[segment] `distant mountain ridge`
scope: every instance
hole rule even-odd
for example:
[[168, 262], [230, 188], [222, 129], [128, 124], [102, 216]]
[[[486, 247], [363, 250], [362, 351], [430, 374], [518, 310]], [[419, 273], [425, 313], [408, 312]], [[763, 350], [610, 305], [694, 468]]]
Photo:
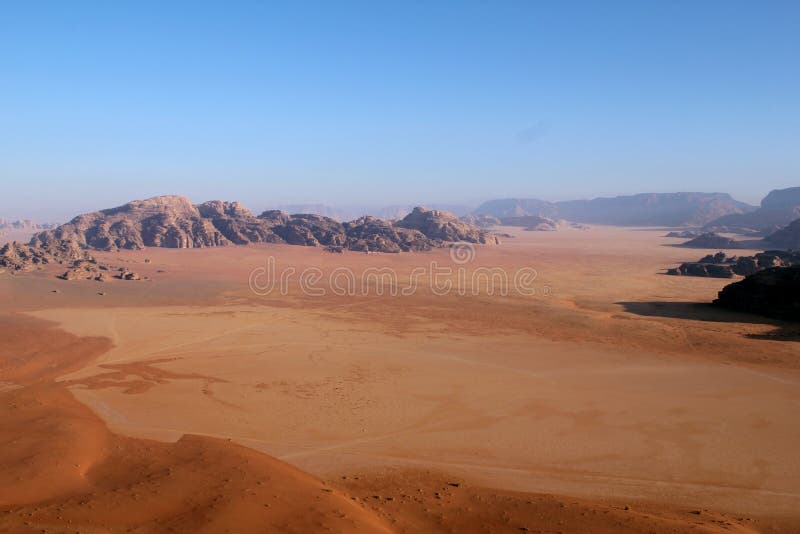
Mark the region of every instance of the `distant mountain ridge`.
[[696, 226], [705, 224], [723, 215], [745, 213], [757, 208], [746, 203], [737, 201], [725, 193], [710, 193], [681, 192], [677, 193], [647, 193], [624, 196], [595, 198], [590, 200], [581, 200], [550, 202], [538, 199], [502, 199], [485, 202], [474, 211], [474, 215], [488, 215], [500, 218], [528, 216], [537, 216], [570, 220], [574, 222], [628, 226]]

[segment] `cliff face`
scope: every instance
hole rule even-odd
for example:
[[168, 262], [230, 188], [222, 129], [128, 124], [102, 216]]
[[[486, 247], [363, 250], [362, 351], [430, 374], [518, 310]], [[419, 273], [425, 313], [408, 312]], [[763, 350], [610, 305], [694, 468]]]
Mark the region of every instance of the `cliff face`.
[[80, 249], [99, 250], [139, 249], [147, 247], [188, 248], [240, 245], [251, 243], [284, 243], [308, 246], [324, 246], [368, 251], [393, 252], [430, 249], [455, 241], [478, 243], [495, 243], [496, 238], [473, 225], [463, 222], [447, 212], [417, 208], [402, 220], [393, 223], [370, 217], [343, 224], [331, 218], [312, 214], [289, 215], [279, 211], [267, 211], [256, 217], [238, 202], [209, 201], [195, 206], [187, 198], [179, 196], [164, 196], [129, 203], [119, 207], [82, 215], [55, 229], [35, 234], [29, 245], [36, 247], [48, 247], [60, 242], [74, 242]]

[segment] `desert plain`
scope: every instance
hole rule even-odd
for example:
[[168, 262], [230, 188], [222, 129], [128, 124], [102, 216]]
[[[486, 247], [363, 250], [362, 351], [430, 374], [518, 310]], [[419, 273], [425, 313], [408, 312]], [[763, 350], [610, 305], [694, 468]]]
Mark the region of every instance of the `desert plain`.
[[[23, 275], [0, 275], [0, 418], [0, 530], [27, 532], [187, 531], [610, 532], [796, 532], [800, 529], [800, 333], [798, 325], [715, 309], [708, 304], [730, 280], [663, 276], [665, 268], [713, 251], [677, 249], [664, 229], [599, 227], [542, 232], [500, 229], [513, 235], [497, 246], [477, 245], [456, 258], [449, 249], [399, 254], [330, 253], [319, 248], [268, 244], [204, 249], [153, 249], [94, 254], [101, 260], [134, 268], [148, 281], [57, 281], [54, 268]], [[270, 263], [289, 280], [268, 292], [253, 287], [254, 275]], [[510, 285], [502, 292], [500, 278], [473, 284], [471, 274], [480, 267], [507, 273]], [[450, 290], [430, 287], [433, 266], [452, 269]], [[352, 273], [357, 283], [348, 292], [330, 282], [336, 269]], [[523, 293], [513, 286], [513, 275], [522, 269], [535, 270]], [[311, 291], [298, 278], [311, 267], [321, 274]], [[365, 270], [384, 275], [361, 285]]]

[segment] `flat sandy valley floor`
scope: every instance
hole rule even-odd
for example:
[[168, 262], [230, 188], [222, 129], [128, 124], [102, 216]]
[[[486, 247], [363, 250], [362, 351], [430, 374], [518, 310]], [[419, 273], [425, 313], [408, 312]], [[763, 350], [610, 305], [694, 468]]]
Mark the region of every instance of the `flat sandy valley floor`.
[[[82, 531], [125, 530], [108, 515], [114, 505], [98, 493], [121, 492], [116, 505], [158, 497], [169, 485], [156, 476], [129, 481], [157, 453], [163, 470], [191, 464], [190, 447], [211, 447], [220, 458], [228, 450], [248, 465], [269, 460], [266, 470], [285, 469], [295, 477], [288, 494], [340, 500], [301, 514], [309, 525], [281, 516], [271, 525], [303, 532], [321, 524], [333, 530], [597, 532], [797, 532], [800, 522], [800, 330], [794, 325], [717, 310], [706, 305], [729, 280], [664, 276], [663, 269], [714, 251], [678, 249], [663, 229], [598, 228], [552, 232], [519, 232], [498, 247], [480, 246], [454, 258], [449, 250], [393, 255], [326, 252], [315, 248], [269, 245], [198, 250], [156, 249], [97, 256], [152, 278], [143, 282], [67, 282], [54, 279], [54, 271], [0, 277], [0, 298], [6, 344], [0, 398], [5, 397], [0, 504], [0, 528], [60, 531], [68, 520]], [[61, 419], [42, 427], [36, 455], [8, 449], [37, 417], [16, 417], [23, 393], [41, 391], [29, 402], [64, 412], [74, 396], [70, 414], [90, 427], [91, 440]], [[187, 508], [188, 496], [169, 505], [196, 522], [191, 530], [230, 528], [208, 503]], [[65, 434], [67, 427], [95, 452], [51, 443], [46, 433]], [[127, 474], [107, 466], [115, 448], [139, 459]], [[183, 484], [213, 500], [227, 491], [186, 475]], [[508, 275], [507, 295], [500, 274], [490, 295], [484, 278], [472, 276], [483, 266]], [[269, 257], [288, 283], [265, 294]], [[10, 358], [32, 344], [31, 357], [44, 358], [34, 369]], [[452, 285], [431, 287], [432, 272], [445, 267]], [[257, 481], [250, 479], [239, 491], [256, 500]], [[168, 510], [160, 514], [160, 527], [179, 525]], [[158, 529], [131, 511], [140, 530]], [[319, 280], [301, 286], [302, 272]], [[345, 287], [351, 272], [357, 284]]]

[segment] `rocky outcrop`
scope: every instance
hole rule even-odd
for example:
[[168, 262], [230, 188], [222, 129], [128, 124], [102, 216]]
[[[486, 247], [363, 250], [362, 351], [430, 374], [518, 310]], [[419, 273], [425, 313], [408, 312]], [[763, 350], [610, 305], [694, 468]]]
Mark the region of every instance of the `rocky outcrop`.
[[54, 262], [54, 258], [45, 251], [39, 248], [26, 245], [15, 242], [7, 243], [0, 248], [0, 265], [3, 269], [15, 272], [28, 270]]
[[800, 219], [796, 219], [785, 227], [770, 234], [764, 238], [764, 241], [775, 247], [785, 249], [800, 249]]
[[347, 237], [347, 248], [354, 251], [375, 252], [401, 252], [430, 250], [433, 245], [428, 237], [418, 230], [399, 227], [388, 222], [371, 216], [365, 216], [344, 225]]
[[741, 244], [733, 239], [718, 235], [718, 234], [710, 232], [700, 235], [686, 242], [679, 245], [679, 246], [689, 248], [722, 249], [734, 249], [741, 248]]
[[738, 311], [757, 314], [787, 320], [800, 321], [800, 265], [789, 267], [773, 267], [751, 275], [740, 281], [727, 286], [718, 293], [718, 298], [713, 301], [714, 305]]
[[[74, 241], [59, 241], [53, 238], [45, 240], [41, 245], [34, 246], [17, 243], [9, 243], [0, 248], [0, 267], [13, 273], [40, 269], [47, 265], [59, 265], [66, 266], [66, 271], [56, 277], [65, 280], [95, 280], [101, 282], [107, 280], [112, 267], [99, 262], [86, 251], [81, 249]], [[141, 279], [137, 277], [132, 279]]]
[[730, 195], [723, 193], [704, 193], [682, 192], [680, 193], [652, 193], [585, 200], [564, 201], [552, 203], [536, 199], [505, 199], [486, 202], [473, 212], [477, 215], [490, 215], [501, 218], [506, 217], [539, 216], [555, 219], [564, 219], [575, 222], [629, 226], [699, 226], [725, 215], [745, 213], [756, 208], [745, 203], [734, 200]]
[[461, 220], [447, 212], [439, 210], [431, 210], [417, 206], [412, 212], [395, 224], [396, 227], [417, 230], [435, 242], [465, 242], [485, 244], [495, 244], [499, 242], [495, 236]]

